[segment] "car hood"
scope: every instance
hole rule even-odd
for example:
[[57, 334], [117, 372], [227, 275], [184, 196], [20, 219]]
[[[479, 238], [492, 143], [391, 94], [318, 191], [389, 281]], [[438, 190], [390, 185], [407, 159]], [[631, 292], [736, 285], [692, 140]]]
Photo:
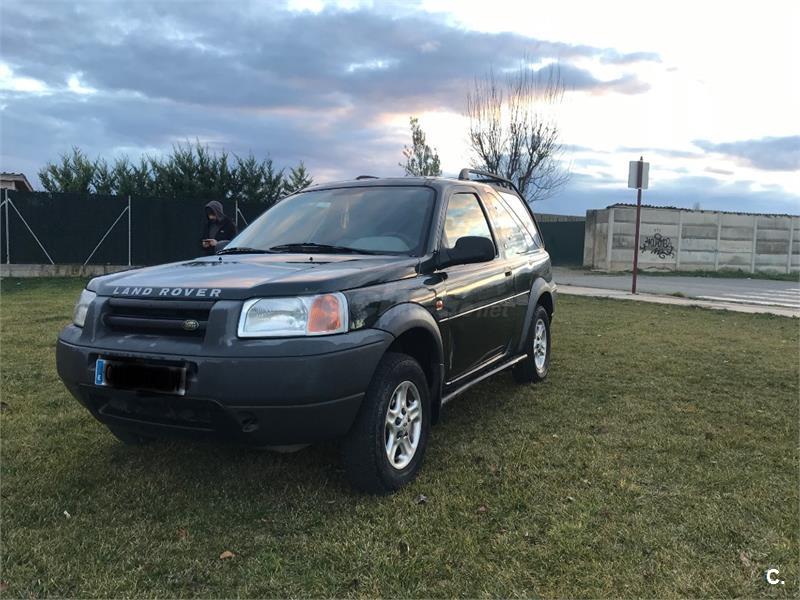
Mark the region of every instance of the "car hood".
[[100, 295], [162, 299], [244, 299], [260, 296], [304, 295], [348, 290], [415, 276], [420, 259], [407, 257], [317, 254], [257, 254], [253, 255], [221, 255], [133, 270], [95, 278], [88, 287]]

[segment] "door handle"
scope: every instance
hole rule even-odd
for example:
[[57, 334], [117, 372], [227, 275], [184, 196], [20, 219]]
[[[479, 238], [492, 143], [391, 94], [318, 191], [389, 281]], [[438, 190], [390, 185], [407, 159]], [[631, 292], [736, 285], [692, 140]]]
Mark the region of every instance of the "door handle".
[[504, 273], [506, 277], [510, 277], [512, 274], [512, 270], [508, 270]]

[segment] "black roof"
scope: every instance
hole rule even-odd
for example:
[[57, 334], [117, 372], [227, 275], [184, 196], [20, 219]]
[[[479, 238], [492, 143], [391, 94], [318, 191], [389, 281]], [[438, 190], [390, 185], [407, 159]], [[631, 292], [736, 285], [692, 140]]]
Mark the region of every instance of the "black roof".
[[342, 187], [365, 187], [382, 185], [425, 186], [436, 186], [455, 185], [467, 183], [478, 184], [483, 184], [513, 192], [522, 197], [514, 183], [506, 178], [488, 172], [475, 169], [465, 168], [459, 174], [458, 178], [435, 176], [380, 177], [368, 175], [360, 175], [350, 180], [346, 180], [316, 184], [312, 185], [305, 189], [309, 190]]
[[468, 168], [461, 171], [458, 178], [446, 177], [417, 177], [413, 176], [399, 177], [379, 177], [367, 175], [360, 175], [353, 179], [312, 185], [301, 191], [320, 190], [338, 188], [366, 187], [381, 186], [423, 186], [432, 187], [440, 191], [453, 186], [469, 184], [487, 185], [499, 191], [510, 192], [519, 197], [536, 223], [536, 218], [531, 205], [519, 192], [516, 186], [508, 179], [483, 171]]

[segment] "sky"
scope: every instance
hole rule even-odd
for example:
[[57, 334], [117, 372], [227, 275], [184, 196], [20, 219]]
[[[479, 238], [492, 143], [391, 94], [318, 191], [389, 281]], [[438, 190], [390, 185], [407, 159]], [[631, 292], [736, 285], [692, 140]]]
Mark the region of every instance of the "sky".
[[272, 158], [279, 167], [304, 161], [317, 183], [364, 175], [401, 176], [402, 147], [410, 142], [408, 116], [417, 115], [431, 145], [437, 149], [446, 176], [470, 165], [464, 102], [477, 76], [513, 72], [524, 59], [532, 70], [558, 67], [567, 93], [550, 114], [561, 130], [562, 166], [571, 173], [567, 184], [533, 208], [544, 213], [579, 214], [617, 202], [635, 202], [635, 191], [627, 189], [628, 162], [643, 156], [650, 164], [650, 185], [642, 200], [649, 204], [721, 210], [800, 214], [800, 1], [597, 1], [574, 2], [430, 0], [391, 2], [300, 0], [265, 2], [3, 0], [0, 4], [0, 170], [23, 173], [39, 188], [37, 170], [75, 145], [93, 157], [160, 155], [177, 143], [198, 140], [213, 149]]

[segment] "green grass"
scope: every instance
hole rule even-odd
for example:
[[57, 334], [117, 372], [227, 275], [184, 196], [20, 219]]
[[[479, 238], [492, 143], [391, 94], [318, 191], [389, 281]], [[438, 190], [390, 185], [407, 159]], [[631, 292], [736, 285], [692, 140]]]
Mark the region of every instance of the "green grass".
[[[2, 573], [6, 597], [294, 597], [298, 596], [471, 597], [796, 597], [800, 596], [798, 439], [800, 323], [794, 319], [609, 300], [561, 296], [554, 326], [553, 364], [547, 383], [520, 388], [505, 374], [481, 384], [445, 408], [442, 423], [435, 428], [421, 477], [406, 489], [388, 498], [353, 494], [344, 481], [333, 443], [286, 455], [231, 446], [164, 442], [141, 448], [124, 448], [67, 394], [55, 374], [53, 349], [58, 329], [68, 321], [82, 281], [9, 281], [3, 282], [1, 345], [3, 410], [0, 414], [2, 442]], [[778, 568], [786, 585], [768, 586], [762, 576], [768, 567]], [[220, 561], [225, 549], [237, 555]]]

